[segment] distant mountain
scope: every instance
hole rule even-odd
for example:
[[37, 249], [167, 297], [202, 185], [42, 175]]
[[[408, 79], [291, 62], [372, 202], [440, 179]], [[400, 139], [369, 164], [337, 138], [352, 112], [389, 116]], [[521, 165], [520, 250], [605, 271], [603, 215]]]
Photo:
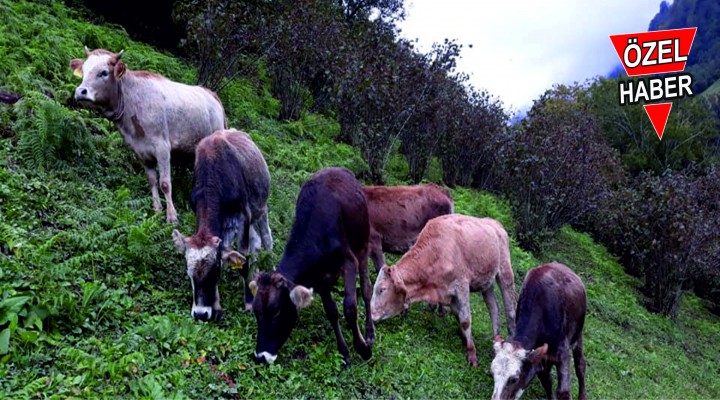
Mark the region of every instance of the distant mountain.
[[692, 74], [696, 93], [701, 92], [712, 85], [720, 78], [720, 0], [676, 0], [670, 5], [665, 0], [661, 3], [659, 11], [649, 24], [650, 31], [691, 27], [698, 27], [697, 33], [688, 60], [688, 66], [686, 70]]

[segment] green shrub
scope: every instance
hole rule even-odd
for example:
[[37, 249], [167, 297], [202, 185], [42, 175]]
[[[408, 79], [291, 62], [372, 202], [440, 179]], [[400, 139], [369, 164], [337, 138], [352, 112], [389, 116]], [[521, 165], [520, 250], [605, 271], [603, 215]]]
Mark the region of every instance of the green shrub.
[[617, 183], [623, 181], [623, 171], [615, 151], [606, 144], [595, 120], [587, 111], [587, 106], [582, 100], [586, 94], [585, 89], [579, 86], [568, 87], [558, 86], [547, 92], [536, 101], [520, 128], [513, 132], [501, 148], [499, 158], [501, 162], [499, 180], [502, 191], [508, 195], [517, 224], [517, 234], [521, 244], [530, 249], [537, 249], [564, 224], [580, 224], [597, 208], [599, 203]]

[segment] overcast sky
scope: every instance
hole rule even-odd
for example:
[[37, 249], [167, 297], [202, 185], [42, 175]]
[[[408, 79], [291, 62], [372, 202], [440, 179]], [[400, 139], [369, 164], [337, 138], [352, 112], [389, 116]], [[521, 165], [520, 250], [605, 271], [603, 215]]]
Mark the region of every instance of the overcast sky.
[[445, 38], [454, 39], [465, 45], [458, 65], [460, 70], [469, 74], [472, 86], [487, 89], [505, 103], [506, 109], [527, 110], [536, 98], [555, 83], [570, 83], [599, 75], [606, 75], [619, 61], [608, 36], [614, 34], [646, 31], [650, 21], [658, 11], [662, 0], [542, 0], [495, 0], [491, 1], [469, 0], [406, 0], [407, 19], [399, 24], [405, 38], [419, 38], [419, 49], [424, 52], [429, 50], [433, 42], [442, 42]]

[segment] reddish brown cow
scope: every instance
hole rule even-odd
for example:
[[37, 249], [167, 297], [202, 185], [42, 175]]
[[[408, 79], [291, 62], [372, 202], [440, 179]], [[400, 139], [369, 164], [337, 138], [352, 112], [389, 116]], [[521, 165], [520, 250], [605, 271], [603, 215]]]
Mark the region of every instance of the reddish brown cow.
[[84, 77], [81, 85], [75, 90], [75, 99], [81, 104], [97, 109], [105, 117], [114, 122], [127, 144], [143, 162], [152, 194], [153, 206], [156, 211], [162, 211], [158, 189], [158, 170], [160, 187], [165, 197], [168, 221], [177, 222], [176, 211], [173, 204], [170, 171], [171, 152], [192, 157], [197, 143], [203, 138], [225, 127], [225, 117], [222, 104], [214, 93], [204, 87], [185, 85], [147, 71], [129, 71], [121, 60], [123, 51], [115, 54], [103, 49], [91, 51], [85, 47], [87, 60], [75, 59], [69, 63], [75, 74]]
[[476, 349], [471, 334], [470, 292], [481, 292], [490, 313], [494, 336], [500, 333], [499, 313], [492, 282], [497, 281], [503, 296], [508, 331], [511, 335], [515, 329], [515, 293], [513, 272], [511, 268], [508, 235], [499, 222], [489, 218], [478, 218], [456, 214], [452, 214], [431, 219], [420, 234], [416, 243], [394, 267], [382, 266], [375, 284], [371, 304], [372, 319], [376, 321], [397, 315], [408, 308], [410, 304], [421, 301], [450, 305], [460, 324], [469, 364], [477, 367]]
[[583, 352], [583, 331], [586, 309], [586, 292], [581, 279], [569, 268], [556, 262], [530, 269], [525, 279], [518, 304], [516, 332], [509, 342], [497, 336], [494, 346], [496, 355], [490, 367], [495, 381], [492, 399], [518, 399], [536, 374], [545, 390], [547, 398], [553, 398], [552, 393], [551, 368], [556, 365], [558, 378], [557, 399], [570, 399], [570, 365], [571, 351], [577, 377], [579, 382], [579, 399], [586, 399], [585, 382], [585, 360]]
[[438, 216], [454, 213], [454, 206], [449, 191], [433, 183], [421, 185], [411, 186], [368, 186], [363, 188], [368, 201], [368, 207], [371, 226], [370, 243], [370, 256], [374, 263], [377, 272], [385, 263], [383, 251], [395, 254], [403, 254], [414, 244], [420, 232], [429, 220]]

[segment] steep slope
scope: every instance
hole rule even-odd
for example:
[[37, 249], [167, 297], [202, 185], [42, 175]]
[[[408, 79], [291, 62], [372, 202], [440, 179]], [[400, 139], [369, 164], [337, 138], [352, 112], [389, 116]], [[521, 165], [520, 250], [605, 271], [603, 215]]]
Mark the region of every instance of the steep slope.
[[[181, 255], [176, 254], [170, 239], [171, 226], [164, 223], [164, 215], [152, 212], [144, 174], [113, 126], [90, 112], [76, 109], [68, 98], [77, 82], [66, 66], [69, 59], [82, 55], [82, 45], [125, 50], [129, 68], [154, 70], [186, 83], [194, 81], [194, 71], [184, 63], [132, 41], [117, 28], [90, 25], [59, 3], [47, 5], [0, 0], [0, 83], [0, 90], [24, 95], [22, 102], [0, 108], [0, 397], [152, 397], [157, 398], [338, 397], [489, 398], [493, 379], [486, 373], [492, 356], [488, 314], [478, 296], [473, 296], [473, 327], [482, 367], [468, 368], [453, 317], [439, 318], [418, 305], [407, 314], [378, 325], [375, 355], [366, 363], [353, 353], [353, 368], [344, 369], [319, 301], [302, 311], [300, 323], [273, 366], [257, 366], [251, 360], [256, 330], [253, 316], [241, 313], [243, 299], [237, 271], [225, 271], [221, 287], [227, 317], [219, 324], [196, 323], [188, 316], [191, 294]], [[589, 312], [586, 335], [589, 395], [594, 398], [719, 398], [720, 320], [706, 312], [695, 298], [687, 297], [676, 323], [648, 313], [639, 304], [635, 281], [623, 274], [620, 264], [586, 235], [566, 228], [542, 254], [533, 255], [512, 244], [512, 259], [518, 286], [529, 267], [554, 259], [567, 263], [579, 273], [588, 286]], [[304, 179], [323, 166], [340, 165], [359, 172], [366, 168], [356, 149], [333, 142], [339, 130], [336, 122], [312, 114], [295, 123], [277, 123], [277, 101], [267, 95], [267, 82], [260, 78], [233, 84], [221, 94], [232, 125], [249, 130], [267, 158], [272, 175], [270, 222], [277, 245], [272, 254], [262, 254], [258, 267], [267, 271], [280, 259], [294, 214], [295, 198]], [[453, 191], [457, 212], [500, 219], [513, 234], [513, 218], [506, 203], [490, 195], [460, 188]], [[176, 200], [183, 231], [191, 232], [195, 220], [186, 200], [190, 177], [187, 172], [175, 171]], [[540, 385], [535, 381], [524, 398], [541, 398]]]

